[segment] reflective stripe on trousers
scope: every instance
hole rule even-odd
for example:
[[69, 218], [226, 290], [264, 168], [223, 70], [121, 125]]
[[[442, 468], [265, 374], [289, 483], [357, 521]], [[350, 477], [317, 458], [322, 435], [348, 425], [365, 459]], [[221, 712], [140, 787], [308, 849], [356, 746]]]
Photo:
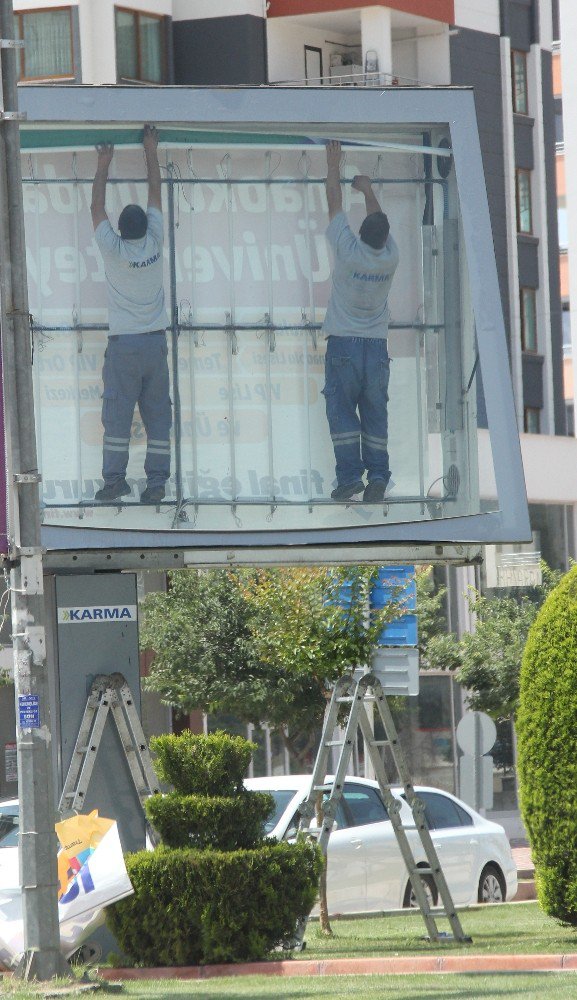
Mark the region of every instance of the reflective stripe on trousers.
[[388, 417], [387, 413], [389, 370], [389, 360], [386, 339], [328, 336], [325, 364], [325, 385], [323, 391], [325, 396], [327, 417], [335, 454], [337, 485], [344, 486], [360, 481], [366, 468], [368, 481], [384, 480], [387, 484], [390, 478], [388, 447]]

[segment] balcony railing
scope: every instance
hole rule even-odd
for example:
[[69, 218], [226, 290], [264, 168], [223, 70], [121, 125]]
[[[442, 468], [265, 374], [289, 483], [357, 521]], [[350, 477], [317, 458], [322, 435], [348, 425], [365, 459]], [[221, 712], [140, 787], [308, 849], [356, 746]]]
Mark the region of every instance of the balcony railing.
[[297, 87], [308, 86], [312, 87], [337, 86], [346, 86], [380, 88], [393, 86], [398, 87], [415, 87], [432, 86], [418, 80], [394, 74], [376, 71], [365, 71], [360, 65], [340, 65], [331, 67], [329, 75], [323, 75], [322, 77], [293, 80], [271, 81], [271, 86], [286, 87], [292, 86]]

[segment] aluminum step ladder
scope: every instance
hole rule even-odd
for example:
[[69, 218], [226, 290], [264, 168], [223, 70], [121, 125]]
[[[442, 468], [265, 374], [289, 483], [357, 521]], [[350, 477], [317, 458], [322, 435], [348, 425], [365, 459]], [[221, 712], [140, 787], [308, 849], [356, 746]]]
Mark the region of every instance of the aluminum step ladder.
[[[317, 840], [325, 857], [338, 806], [342, 796], [351, 756], [360, 726], [365, 745], [365, 753], [369, 755], [414, 893], [431, 941], [452, 939], [468, 943], [472, 940], [464, 933], [425, 820], [423, 803], [415, 793], [389, 706], [380, 681], [375, 674], [365, 673], [359, 678], [351, 674], [337, 680], [325, 715], [322, 736], [313, 772], [309, 794], [299, 809], [301, 816], [298, 829], [307, 831], [315, 814], [318, 794], [329, 793], [322, 805], [322, 823]], [[416, 828], [428, 862], [425, 867], [418, 866], [400, 816], [401, 804], [392, 793], [391, 787], [403, 785], [405, 797], [412, 811]], [[385, 739], [376, 741], [367, 709], [369, 703], [375, 703], [384, 729]], [[399, 777], [398, 781], [390, 782], [379, 750], [383, 746], [388, 747]], [[428, 874], [433, 881], [443, 906], [431, 906], [421, 878]], [[333, 780], [328, 784], [325, 777], [329, 771], [329, 757], [335, 747], [341, 748]], [[343, 706], [347, 706], [343, 739], [332, 738], [343, 712]], [[439, 931], [436, 921], [437, 916], [448, 918], [452, 929], [452, 935]], [[305, 929], [302, 925], [298, 931], [302, 938]]]
[[146, 740], [130, 689], [123, 675], [118, 672], [108, 675], [98, 675], [93, 682], [81, 723], [59, 804], [59, 811], [63, 816], [82, 811], [107, 718], [111, 712], [121, 741], [134, 785], [142, 806], [149, 796], [161, 790], [155, 773]]

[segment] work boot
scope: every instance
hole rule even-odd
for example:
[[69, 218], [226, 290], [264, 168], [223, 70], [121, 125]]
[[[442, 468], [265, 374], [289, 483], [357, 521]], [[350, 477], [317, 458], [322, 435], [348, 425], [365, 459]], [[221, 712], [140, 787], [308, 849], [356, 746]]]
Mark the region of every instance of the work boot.
[[165, 496], [165, 489], [163, 485], [158, 486], [147, 486], [141, 495], [140, 500], [141, 503], [150, 504], [156, 504], [163, 500]]
[[121, 498], [121, 497], [130, 495], [132, 491], [124, 478], [113, 483], [106, 484], [100, 489], [96, 493], [94, 498], [95, 502], [106, 503], [112, 502]]
[[339, 485], [331, 492], [331, 498], [336, 501], [344, 501], [352, 499], [354, 496], [363, 492], [363, 481], [358, 481], [351, 484], [343, 485]]
[[386, 481], [381, 479], [370, 481], [364, 490], [363, 499], [364, 503], [379, 503], [384, 501], [387, 487]]

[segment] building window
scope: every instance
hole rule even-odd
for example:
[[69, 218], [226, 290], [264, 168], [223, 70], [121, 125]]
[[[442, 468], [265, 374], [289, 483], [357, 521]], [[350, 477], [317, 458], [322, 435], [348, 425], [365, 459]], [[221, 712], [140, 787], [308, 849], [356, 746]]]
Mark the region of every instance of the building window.
[[72, 16], [70, 7], [29, 11], [21, 11], [15, 14], [16, 37], [24, 41], [24, 47], [20, 52], [20, 79], [27, 80], [74, 78], [74, 67], [72, 37]]
[[536, 352], [537, 348], [536, 296], [535, 288], [523, 287], [520, 294], [521, 316], [521, 339], [523, 351]]
[[540, 433], [540, 409], [532, 407], [526, 407], [524, 410], [524, 433], [536, 434]]
[[165, 79], [165, 39], [164, 20], [161, 16], [115, 7], [115, 14], [117, 79], [121, 81], [134, 81], [152, 83], [162, 83]]
[[516, 197], [517, 219], [517, 229], [519, 233], [532, 234], [532, 229], [531, 186], [531, 180], [530, 171], [525, 169], [516, 169]]
[[562, 308], [562, 323], [563, 343], [563, 347], [571, 349], [571, 320], [570, 318], [569, 303], [564, 301]]
[[515, 113], [526, 115], [528, 114], [527, 60], [526, 52], [513, 50], [511, 55], [512, 61], [512, 79], [513, 101], [513, 109]]
[[555, 97], [554, 101], [555, 113], [555, 133], [556, 143], [563, 143], [564, 139], [564, 133], [563, 110], [562, 99], [559, 97]]

